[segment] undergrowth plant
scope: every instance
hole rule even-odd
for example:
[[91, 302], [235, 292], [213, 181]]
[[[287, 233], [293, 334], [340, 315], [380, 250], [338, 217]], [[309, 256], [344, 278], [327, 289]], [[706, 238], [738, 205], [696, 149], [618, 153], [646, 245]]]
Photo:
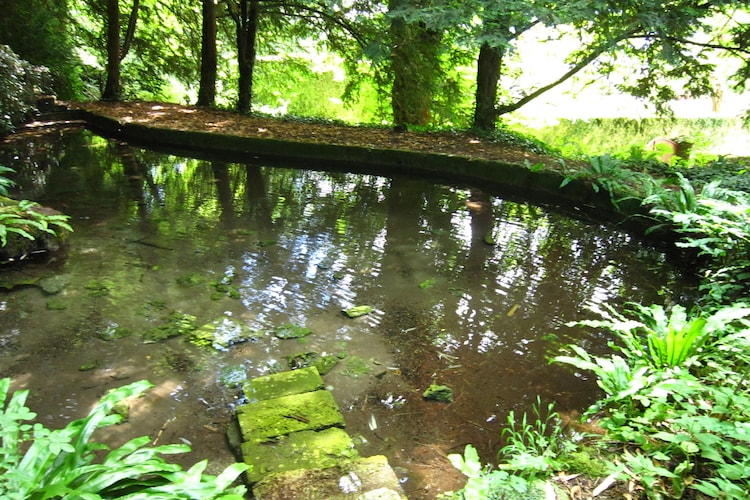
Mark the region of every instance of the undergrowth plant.
[[91, 442], [91, 436], [96, 429], [116, 424], [122, 420], [122, 416], [110, 412], [117, 403], [127, 398], [140, 394], [152, 386], [148, 381], [141, 381], [116, 389], [104, 396], [85, 418], [70, 422], [64, 429], [50, 430], [38, 423], [31, 423], [37, 417], [26, 405], [28, 390], [17, 391], [8, 398], [10, 379], [0, 379], [0, 498], [12, 500], [33, 499], [38, 500], [63, 498], [92, 500], [116, 498], [132, 500], [137, 499], [212, 499], [241, 500], [245, 491], [245, 486], [232, 486], [237, 477], [248, 468], [245, 464], [231, 464], [218, 477], [204, 474], [208, 461], [201, 461], [185, 472], [180, 466], [166, 462], [161, 456], [190, 451], [190, 447], [184, 444], [149, 447], [150, 438], [146, 436], [136, 438], [107, 453], [101, 460], [96, 460], [97, 453], [108, 449], [105, 445]]
[[689, 314], [677, 306], [669, 313], [659, 306], [634, 306], [627, 317], [610, 308], [596, 309], [604, 319], [581, 321], [577, 325], [608, 329], [620, 341], [611, 343], [615, 353], [607, 357], [591, 355], [579, 346], [570, 346], [570, 354], [555, 357], [553, 361], [595, 373], [599, 385], [606, 395], [590, 408], [583, 417], [597, 419], [600, 426], [607, 431], [606, 438], [624, 445], [623, 451], [615, 453], [610, 472], [625, 481], [637, 481], [650, 498], [680, 498], [690, 489], [713, 498], [745, 499], [750, 487], [750, 390], [746, 378], [750, 362], [750, 308], [743, 303], [718, 308], [712, 314], [700, 313]]
[[36, 239], [35, 233], [47, 233], [55, 236], [60, 230], [73, 231], [72, 227], [68, 224], [69, 216], [61, 214], [51, 214], [40, 211], [37, 203], [27, 200], [16, 201], [5, 197], [8, 193], [8, 189], [16, 184], [2, 174], [14, 172], [14, 170], [0, 165], [0, 246], [6, 246], [10, 235], [14, 234], [30, 240]]
[[443, 498], [470, 500], [496, 499], [501, 500], [517, 500], [545, 498], [545, 478], [555, 471], [565, 470], [567, 466], [565, 460], [568, 454], [578, 449], [578, 445], [565, 433], [553, 403], [548, 404], [544, 409], [539, 396], [532, 408], [531, 414], [525, 413], [519, 418], [512, 410], [508, 415], [507, 424], [501, 434], [506, 444], [498, 451], [498, 462], [496, 466], [482, 465], [476, 450], [472, 445], [467, 445], [463, 455], [453, 454], [448, 456], [451, 463], [467, 477], [467, 483], [461, 491], [445, 494]]
[[559, 186], [563, 188], [575, 180], [581, 180], [588, 181], [595, 192], [603, 190], [609, 194], [611, 203], [617, 208], [623, 200], [635, 198], [653, 183], [651, 176], [642, 173], [631, 169], [623, 160], [608, 154], [598, 156], [589, 157], [589, 165], [569, 171]]
[[36, 210], [39, 205], [33, 201], [24, 200], [4, 205], [0, 197], [0, 246], [7, 246], [9, 235], [14, 234], [30, 240], [36, 239], [34, 232], [41, 232], [56, 235], [61, 230], [73, 231], [72, 227], [68, 224], [69, 216], [61, 214], [48, 214]]
[[747, 282], [750, 278], [750, 193], [726, 189], [720, 186], [720, 181], [709, 182], [699, 192], [684, 176], [677, 174], [672, 188], [666, 187], [657, 191], [644, 199], [643, 203], [651, 207], [650, 212], [658, 222], [649, 231], [667, 226], [681, 235], [676, 245], [693, 251], [706, 260], [701, 288], [707, 298], [716, 303], [724, 303], [746, 296], [748, 292]]
[[514, 411], [509, 412], [507, 420], [508, 425], [502, 430], [501, 435], [506, 444], [498, 451], [498, 462], [503, 469], [516, 471], [523, 478], [532, 481], [539, 476], [543, 476], [549, 471], [561, 470], [565, 454], [575, 449], [576, 445], [565, 435], [558, 415], [554, 410], [554, 403], [549, 403], [544, 411], [542, 407], [541, 399], [537, 396], [537, 403], [532, 406], [531, 415], [525, 411], [521, 417], [517, 418]]

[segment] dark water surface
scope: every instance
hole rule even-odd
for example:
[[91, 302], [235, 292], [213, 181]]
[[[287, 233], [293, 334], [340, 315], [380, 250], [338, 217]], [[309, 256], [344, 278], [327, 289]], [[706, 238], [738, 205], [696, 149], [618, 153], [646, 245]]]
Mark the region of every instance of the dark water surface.
[[[30, 405], [45, 425], [55, 427], [82, 416], [107, 389], [146, 377], [157, 386], [133, 406], [129, 423], [108, 431], [113, 442], [148, 433], [160, 443], [190, 442], [195, 451], [181, 459], [188, 464], [207, 457], [217, 470], [234, 460], [225, 443], [224, 430], [240, 394], [220, 384], [220, 375], [239, 365], [251, 377], [290, 367], [286, 357], [310, 352], [342, 358], [325, 379], [340, 405], [362, 455], [384, 453], [401, 474], [409, 496], [429, 498], [436, 490], [435, 479], [447, 467], [443, 456], [475, 443], [488, 461], [495, 455], [508, 410], [527, 411], [538, 396], [565, 412], [581, 411], [597, 397], [595, 381], [546, 362], [564, 341], [584, 342], [590, 349], [604, 350], [608, 339], [563, 325], [586, 316], [585, 303], [668, 302], [689, 293], [689, 287], [663, 253], [614, 228], [589, 224], [534, 205], [507, 201], [470, 186], [434, 184], [428, 180], [205, 161], [155, 153], [76, 130], [26, 136], [2, 146], [0, 164], [17, 169], [18, 194], [70, 214], [73, 228], [67, 257], [45, 267], [31, 266], [20, 271], [29, 276], [44, 276], [47, 292], [34, 285], [0, 293], [0, 377], [13, 377], [14, 387], [31, 389]], [[197, 326], [219, 321], [229, 330], [242, 324], [253, 332], [249, 340], [223, 350], [193, 345], [183, 336], [155, 342], [143, 336], [163, 324], [174, 313], [193, 316]], [[431, 383], [450, 385], [456, 399], [450, 404], [423, 401], [422, 393]], [[275, 328], [285, 324], [305, 326], [314, 332], [301, 340], [277, 338]], [[345, 318], [341, 309], [368, 304], [375, 312], [356, 319]]]

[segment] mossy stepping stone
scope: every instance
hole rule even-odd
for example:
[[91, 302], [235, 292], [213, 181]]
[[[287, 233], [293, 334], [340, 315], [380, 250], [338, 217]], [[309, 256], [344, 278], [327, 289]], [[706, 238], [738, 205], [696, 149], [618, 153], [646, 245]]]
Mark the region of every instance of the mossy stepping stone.
[[304, 470], [294, 470], [270, 474], [262, 479], [253, 486], [253, 497], [259, 500], [286, 500], [290, 498], [303, 498], [307, 500], [343, 500], [349, 498], [371, 498], [381, 500], [407, 500], [398, 479], [384, 455], [377, 455], [366, 458], [360, 458], [339, 463], [335, 467]]
[[308, 430], [294, 433], [271, 442], [259, 443], [245, 442], [241, 447], [244, 462], [251, 466], [247, 473], [248, 483], [254, 484], [268, 474], [294, 470], [331, 467], [343, 460], [357, 458], [358, 454], [350, 437], [344, 430], [335, 427], [319, 431]]
[[296, 394], [300, 394], [318, 390], [324, 388], [324, 382], [315, 366], [254, 378], [248, 381], [244, 384], [243, 389], [245, 396], [250, 403], [270, 399]]
[[244, 441], [257, 444], [275, 439], [296, 432], [306, 430], [317, 430], [337, 426], [344, 427], [344, 421], [337, 404], [329, 391], [322, 390], [312, 392], [292, 395], [240, 406], [237, 410], [237, 418]]

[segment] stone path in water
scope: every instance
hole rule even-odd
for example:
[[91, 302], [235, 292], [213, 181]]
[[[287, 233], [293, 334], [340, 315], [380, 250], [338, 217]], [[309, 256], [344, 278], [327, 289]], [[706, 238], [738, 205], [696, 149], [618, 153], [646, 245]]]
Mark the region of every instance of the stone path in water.
[[257, 500], [322, 499], [348, 499], [377, 500], [407, 499], [397, 478], [385, 456], [360, 457], [350, 436], [344, 429], [343, 417], [331, 393], [324, 388], [324, 383], [315, 366], [251, 379], [245, 383], [243, 389], [248, 402], [236, 409], [238, 427], [235, 438], [230, 438], [239, 449], [244, 460], [250, 467], [247, 473], [247, 479]]

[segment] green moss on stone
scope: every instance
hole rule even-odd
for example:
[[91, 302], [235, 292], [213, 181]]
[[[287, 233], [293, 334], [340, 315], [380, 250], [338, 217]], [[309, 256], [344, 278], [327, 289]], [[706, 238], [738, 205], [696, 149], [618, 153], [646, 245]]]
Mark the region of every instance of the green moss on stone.
[[370, 457], [343, 461], [332, 467], [278, 472], [267, 475], [253, 486], [253, 494], [256, 499], [297, 498], [311, 500], [342, 500], [354, 498], [401, 499], [406, 500], [398, 478], [383, 454]]
[[275, 328], [274, 333], [276, 337], [282, 339], [286, 339], [301, 338], [306, 336], [312, 334], [311, 330], [305, 327], [299, 325], [289, 324], [284, 324]]
[[423, 397], [428, 400], [432, 400], [436, 401], [449, 403], [453, 401], [453, 392], [451, 388], [447, 386], [441, 385], [432, 384], [423, 392]]
[[344, 420], [333, 397], [329, 391], [323, 390], [281, 397], [244, 405], [237, 409], [237, 417], [243, 437], [246, 442], [259, 443], [275, 439], [281, 436], [304, 430], [316, 430], [336, 426], [344, 426]]
[[315, 367], [310, 367], [291, 371], [287, 371], [265, 376], [254, 378], [244, 384], [243, 389], [245, 395], [249, 402], [254, 402], [296, 394], [315, 391], [324, 388], [324, 383], [318, 371]]
[[241, 449], [244, 462], [252, 466], [247, 475], [248, 482], [252, 484], [257, 482], [268, 474], [292, 470], [326, 468], [331, 467], [342, 461], [356, 458], [358, 454], [350, 437], [345, 431], [337, 428], [331, 428], [320, 431], [306, 431], [296, 432], [285, 437], [271, 442], [261, 443], [244, 442]]

